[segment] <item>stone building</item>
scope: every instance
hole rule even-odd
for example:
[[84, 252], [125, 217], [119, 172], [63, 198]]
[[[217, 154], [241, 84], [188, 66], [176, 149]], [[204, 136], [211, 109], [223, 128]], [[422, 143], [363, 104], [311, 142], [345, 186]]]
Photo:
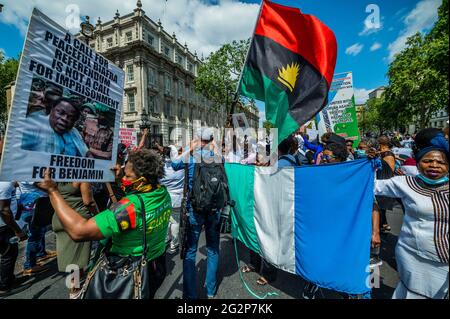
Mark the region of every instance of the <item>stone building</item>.
[[[177, 39], [175, 34], [170, 35], [164, 30], [160, 21], [155, 22], [146, 15], [139, 0], [137, 6], [132, 13], [122, 16], [117, 11], [113, 20], [102, 23], [99, 18], [95, 27], [94, 38], [90, 40], [90, 46], [96, 51], [100, 53], [125, 71], [125, 79], [123, 111], [121, 122], [122, 127], [135, 128], [140, 128], [146, 116], [142, 113], [148, 114], [150, 133], [155, 136], [160, 135], [164, 144], [172, 143], [179, 139], [182, 128], [187, 129], [191, 138], [195, 125], [203, 125], [217, 127], [223, 127], [226, 120], [225, 108], [219, 105], [215, 105], [194, 90], [194, 80], [201, 62], [196, 53], [189, 50], [187, 44], [182, 45]], [[175, 130], [176, 134], [170, 134]]]

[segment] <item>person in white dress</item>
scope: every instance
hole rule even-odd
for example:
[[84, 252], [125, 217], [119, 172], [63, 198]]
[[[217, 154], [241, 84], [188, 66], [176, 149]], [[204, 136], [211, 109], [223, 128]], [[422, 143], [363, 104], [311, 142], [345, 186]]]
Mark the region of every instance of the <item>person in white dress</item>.
[[405, 215], [395, 251], [398, 272], [400, 281], [397, 286], [393, 295], [393, 299], [423, 299], [428, 298], [439, 299], [448, 298], [449, 274], [449, 236], [448, 232], [449, 212], [449, 183], [448, 179], [449, 167], [449, 159], [448, 142], [445, 142], [443, 133], [428, 128], [418, 133], [419, 140], [429, 139], [429, 144], [423, 143], [415, 151], [415, 157], [419, 173], [417, 176], [396, 176], [390, 179], [375, 181], [375, 195], [387, 196], [401, 199], [405, 208]]

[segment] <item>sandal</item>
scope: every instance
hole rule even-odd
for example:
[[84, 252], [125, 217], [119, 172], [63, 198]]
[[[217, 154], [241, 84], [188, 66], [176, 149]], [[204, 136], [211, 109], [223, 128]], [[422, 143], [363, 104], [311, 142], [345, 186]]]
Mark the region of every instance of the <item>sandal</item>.
[[254, 272], [254, 268], [250, 266], [246, 265], [242, 267], [241, 268], [241, 272], [244, 273]]
[[267, 284], [268, 284], [267, 278], [266, 280], [264, 277], [260, 277], [256, 282], [257, 284], [263, 286]]

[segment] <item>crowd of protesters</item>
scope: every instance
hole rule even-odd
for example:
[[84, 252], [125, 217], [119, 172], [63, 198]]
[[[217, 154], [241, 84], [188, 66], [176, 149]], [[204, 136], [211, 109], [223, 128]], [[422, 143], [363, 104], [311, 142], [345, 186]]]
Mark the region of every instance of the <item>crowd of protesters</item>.
[[[232, 162], [250, 165], [268, 166], [272, 162], [263, 160], [273, 146], [270, 138], [258, 143], [247, 135], [241, 142], [233, 136], [230, 148], [219, 149], [210, 130], [200, 130], [187, 150], [174, 145], [162, 146], [154, 142], [149, 150], [143, 146], [148, 133], [146, 129], [139, 145], [133, 148], [120, 144], [118, 148], [115, 183], [98, 185], [90, 183], [57, 183], [51, 180], [48, 173], [41, 183], [0, 182], [0, 294], [9, 292], [15, 285], [14, 271], [18, 253], [18, 242], [27, 240], [25, 261], [23, 275], [32, 276], [48, 270], [44, 263], [56, 257], [59, 272], [67, 272], [71, 264], [80, 267], [81, 286], [100, 249], [108, 249], [109, 258], [128, 256], [136, 258], [144, 253], [140, 234], [144, 226], [149, 234], [145, 259], [153, 266], [149, 268], [150, 293], [147, 297], [152, 298], [166, 276], [166, 253], [178, 254], [184, 241], [185, 255], [183, 261], [183, 298], [197, 299], [196, 255], [201, 231], [205, 229], [207, 254], [206, 287], [208, 299], [217, 295], [217, 273], [219, 261], [220, 226], [223, 210], [217, 209], [214, 214], [202, 215], [195, 207], [195, 178], [203, 167], [193, 159], [213, 157]], [[425, 129], [414, 135], [391, 133], [363, 137], [358, 143], [333, 133], [327, 133], [318, 138], [310, 139], [303, 127], [278, 144], [278, 168], [307, 165], [322, 165], [369, 158], [378, 161], [372, 217], [371, 267], [380, 267], [380, 233], [391, 231], [385, 212], [392, 209], [397, 200], [401, 202], [405, 215], [396, 250], [396, 258], [400, 280], [393, 298], [448, 298], [448, 173], [449, 165], [448, 130]], [[260, 273], [257, 284], [265, 285], [277, 279], [277, 269], [250, 250], [250, 263], [239, 270], [245, 273], [253, 271]], [[93, 146], [99, 140], [92, 137], [91, 151], [97, 158], [108, 158], [112, 149], [109, 130], [106, 126], [101, 145]], [[56, 252], [45, 250], [45, 234], [51, 227], [56, 235]], [[85, 104], [84, 120], [94, 113], [98, 115], [98, 125], [102, 124], [101, 110], [96, 109], [95, 105]], [[315, 298], [319, 288], [310, 282], [303, 289], [303, 298]], [[188, 214], [189, 226], [184, 234], [180, 232], [183, 204]], [[69, 288], [69, 296], [74, 299], [80, 296], [81, 288], [75, 285]], [[83, 134], [89, 134], [85, 126], [86, 120], [74, 126]]]

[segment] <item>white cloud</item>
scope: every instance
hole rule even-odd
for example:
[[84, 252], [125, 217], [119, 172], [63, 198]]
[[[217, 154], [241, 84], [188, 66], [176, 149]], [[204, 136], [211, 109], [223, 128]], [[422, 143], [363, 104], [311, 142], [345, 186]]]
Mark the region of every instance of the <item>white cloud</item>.
[[345, 52], [347, 55], [351, 55], [355, 56], [359, 54], [362, 50], [364, 45], [363, 45], [359, 43], [356, 43], [351, 46], [347, 48], [346, 48]]
[[356, 104], [363, 104], [367, 101], [369, 97], [369, 93], [373, 91], [375, 89], [367, 89], [361, 88], [363, 89], [354, 88], [354, 90], [355, 100]]
[[[237, 0], [218, 0], [213, 4], [207, 3], [203, 0], [172, 0], [168, 1], [158, 0], [144, 0], [142, 4], [147, 16], [156, 21], [160, 19], [165, 30], [171, 35], [174, 31], [178, 41], [182, 43], [186, 42], [190, 50], [197, 50], [199, 57], [203, 53], [206, 57], [209, 53], [218, 49], [222, 45], [233, 40], [245, 39], [251, 36], [259, 8], [259, 4], [242, 3]], [[0, 17], [2, 23], [15, 25], [24, 36], [27, 29], [29, 17], [34, 6], [38, 8], [61, 25], [65, 25], [66, 15], [66, 9], [69, 4], [76, 3], [79, 8], [81, 16], [89, 15], [94, 25], [99, 16], [103, 22], [112, 20], [117, 9], [121, 15], [131, 13], [136, 7], [136, 0], [112, 0], [104, 1], [82, 0], [63, 0], [59, 1], [49, 0], [3, 0], [5, 7]], [[77, 32], [78, 28], [70, 31]]]
[[370, 46], [370, 51], [375, 51], [381, 48], [382, 46], [380, 43], [376, 42], [375, 41], [371, 47]]
[[413, 35], [418, 32], [423, 32], [430, 29], [433, 25], [437, 19], [437, 9], [441, 4], [441, 0], [422, 0], [416, 4], [415, 8], [410, 12], [409, 12], [403, 20], [405, 27], [394, 42], [390, 43], [388, 47], [389, 53], [388, 60], [392, 61], [397, 53], [400, 53], [406, 46], [406, 42], [407, 38]]

